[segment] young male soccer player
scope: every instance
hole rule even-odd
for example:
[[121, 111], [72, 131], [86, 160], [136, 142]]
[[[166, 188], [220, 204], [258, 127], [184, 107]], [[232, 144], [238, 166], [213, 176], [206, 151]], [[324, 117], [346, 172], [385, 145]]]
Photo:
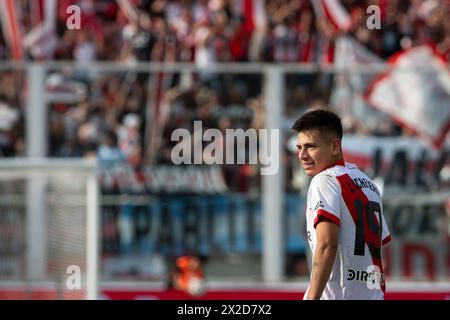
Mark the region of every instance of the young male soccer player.
[[307, 175], [312, 177], [307, 197], [306, 221], [308, 242], [313, 254], [310, 281], [304, 299], [384, 299], [385, 286], [382, 262], [382, 245], [390, 241], [390, 235], [384, 219], [380, 192], [375, 184], [353, 164], [344, 162], [342, 147], [342, 127], [340, 118], [334, 112], [318, 109], [306, 113], [294, 122], [292, 129], [298, 132], [297, 145], [299, 159]]

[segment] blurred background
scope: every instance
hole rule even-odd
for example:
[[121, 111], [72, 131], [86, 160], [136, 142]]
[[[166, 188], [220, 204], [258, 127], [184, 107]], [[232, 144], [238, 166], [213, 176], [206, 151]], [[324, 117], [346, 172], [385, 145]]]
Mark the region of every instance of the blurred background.
[[[307, 286], [309, 256], [305, 232], [305, 196], [309, 183], [298, 162], [292, 123], [307, 110], [325, 107], [341, 115], [345, 134], [343, 144], [346, 161], [359, 165], [383, 191], [385, 217], [393, 240], [384, 252], [388, 299], [450, 299], [450, 75], [450, 1], [444, 0], [178, 0], [0, 0], [0, 200], [0, 294], [0, 298], [62, 298], [48, 293], [48, 282], [64, 283], [67, 275], [64, 255], [55, 249], [54, 243], [80, 243], [79, 261], [86, 264], [83, 229], [78, 230], [80, 237], [67, 240], [75, 225], [86, 224], [84, 200], [63, 201], [83, 178], [67, 165], [70, 174], [55, 184], [38, 187], [32, 201], [43, 201], [40, 192], [51, 190], [54, 199], [40, 209], [29, 210], [37, 204], [27, 202], [26, 180], [7, 180], [2, 161], [24, 158], [97, 159], [99, 236], [98, 247], [98, 299], [230, 299], [301, 299]], [[273, 176], [261, 176], [261, 165], [249, 151], [248, 140], [238, 143], [225, 137], [218, 142], [224, 154], [247, 151], [244, 164], [174, 164], [170, 155], [177, 142], [170, 138], [174, 130], [182, 128], [193, 134], [190, 159], [210, 143], [194, 132], [194, 121], [202, 121], [202, 130], [253, 129], [276, 128], [280, 130], [280, 170]], [[91, 189], [75, 191], [87, 198]], [[35, 165], [34, 172], [51, 171], [42, 167]], [[21, 195], [23, 200], [12, 201], [11, 194]], [[30, 238], [32, 228], [41, 236]], [[30, 258], [30, 251], [37, 252], [37, 260]], [[50, 231], [63, 230], [57, 237]]]

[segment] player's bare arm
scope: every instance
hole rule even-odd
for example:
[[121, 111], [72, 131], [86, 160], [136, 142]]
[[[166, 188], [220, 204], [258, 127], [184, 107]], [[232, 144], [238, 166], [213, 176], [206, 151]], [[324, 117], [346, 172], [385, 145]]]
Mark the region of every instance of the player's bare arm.
[[333, 266], [338, 246], [339, 230], [339, 226], [334, 223], [324, 220], [316, 225], [317, 241], [317, 245], [313, 259], [310, 280], [310, 284], [306, 299], [308, 300], [315, 299], [320, 299], [323, 291], [330, 276]]

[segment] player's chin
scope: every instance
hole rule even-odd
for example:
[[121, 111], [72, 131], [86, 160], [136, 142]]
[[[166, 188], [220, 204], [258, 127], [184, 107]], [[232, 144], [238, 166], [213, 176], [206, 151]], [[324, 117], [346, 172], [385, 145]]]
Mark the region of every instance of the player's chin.
[[315, 167], [312, 167], [308, 168], [304, 168], [304, 170], [306, 174], [307, 175], [311, 177], [312, 177], [318, 173], [318, 172]]

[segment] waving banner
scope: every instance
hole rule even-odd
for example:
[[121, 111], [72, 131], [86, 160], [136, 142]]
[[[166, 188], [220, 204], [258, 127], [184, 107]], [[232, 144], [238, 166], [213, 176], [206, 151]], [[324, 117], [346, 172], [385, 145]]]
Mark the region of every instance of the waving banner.
[[328, 21], [336, 30], [344, 31], [348, 31], [351, 27], [351, 18], [349, 14], [345, 8], [339, 0], [313, 0], [312, 3], [315, 14], [317, 19], [324, 19]]
[[340, 114], [345, 116], [343, 120], [350, 115], [362, 122], [366, 124], [367, 127], [376, 126], [380, 123], [389, 122], [389, 117], [385, 114], [371, 108], [364, 99], [364, 93], [373, 81], [377, 78], [377, 74], [372, 72], [364, 72], [364, 69], [354, 69], [369, 65], [381, 65], [385, 63], [381, 58], [369, 50], [351, 36], [345, 35], [337, 38], [335, 47], [334, 58], [334, 65], [340, 69], [336, 74], [330, 99], [330, 105]]
[[394, 121], [416, 133], [437, 148], [441, 148], [450, 129], [450, 75], [444, 62], [435, 53], [430, 46], [420, 46], [400, 53], [389, 60], [393, 68], [375, 80], [366, 92], [365, 97], [370, 104], [379, 110], [389, 115]]

